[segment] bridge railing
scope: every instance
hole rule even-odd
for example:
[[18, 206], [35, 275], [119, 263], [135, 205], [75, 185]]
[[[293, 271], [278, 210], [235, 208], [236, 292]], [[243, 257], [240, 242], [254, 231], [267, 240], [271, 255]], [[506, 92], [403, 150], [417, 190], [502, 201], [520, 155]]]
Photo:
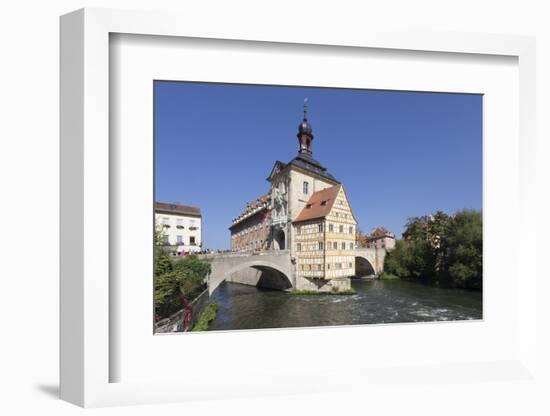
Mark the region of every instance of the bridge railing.
[[281, 255], [288, 255], [290, 252], [290, 250], [272, 250], [254, 251], [250, 251], [228, 252], [223, 253], [219, 253], [199, 254], [198, 257], [204, 259], [214, 259], [231, 258], [248, 257], [252, 256]]

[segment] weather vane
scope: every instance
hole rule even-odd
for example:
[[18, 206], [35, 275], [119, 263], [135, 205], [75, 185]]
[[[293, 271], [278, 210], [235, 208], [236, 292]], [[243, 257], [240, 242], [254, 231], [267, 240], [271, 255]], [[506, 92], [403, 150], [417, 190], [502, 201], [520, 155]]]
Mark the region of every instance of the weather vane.
[[308, 98], [304, 98], [304, 120], [307, 120], [307, 106]]

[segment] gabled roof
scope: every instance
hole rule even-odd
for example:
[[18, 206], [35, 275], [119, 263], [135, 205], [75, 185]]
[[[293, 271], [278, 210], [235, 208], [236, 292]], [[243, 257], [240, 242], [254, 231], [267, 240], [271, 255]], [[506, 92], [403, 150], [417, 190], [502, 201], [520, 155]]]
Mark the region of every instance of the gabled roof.
[[294, 221], [294, 223], [299, 222], [326, 217], [330, 212], [333, 206], [337, 196], [341, 188], [341, 185], [336, 185], [313, 193], [308, 202]]
[[318, 175], [331, 181], [338, 184], [340, 182], [329, 173], [325, 167], [321, 165], [318, 161], [314, 159], [310, 155], [302, 153], [297, 156], [288, 163], [288, 165], [297, 167], [313, 173]]
[[170, 214], [183, 215], [196, 216], [200, 217], [201, 215], [200, 208], [195, 207], [191, 206], [172, 203], [155, 202], [155, 212], [162, 212]]
[[324, 166], [323, 166], [316, 160], [308, 154], [299, 154], [287, 164], [280, 161], [276, 161], [274, 165], [270, 174], [267, 179], [269, 181], [282, 170], [289, 166], [293, 166], [300, 169], [304, 170], [326, 179], [338, 185], [340, 182], [330, 174]]
[[381, 226], [376, 228], [371, 232], [371, 234], [367, 236], [367, 239], [374, 239], [378, 238], [385, 237], [395, 238], [393, 234], [388, 231], [385, 227]]
[[270, 174], [267, 179], [269, 181], [271, 181], [273, 177], [279, 173], [280, 171], [286, 167], [286, 164], [278, 160], [277, 160], [274, 165], [272, 169]]

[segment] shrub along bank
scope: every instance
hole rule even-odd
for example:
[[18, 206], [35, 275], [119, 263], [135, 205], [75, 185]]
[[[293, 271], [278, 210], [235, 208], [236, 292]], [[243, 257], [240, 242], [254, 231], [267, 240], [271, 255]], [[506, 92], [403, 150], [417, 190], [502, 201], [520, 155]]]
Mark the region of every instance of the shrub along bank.
[[385, 275], [389, 278], [396, 275], [400, 278], [417, 280], [449, 287], [453, 287], [482, 290], [482, 212], [472, 210], [462, 210], [451, 216], [439, 211], [433, 215], [409, 218], [402, 240], [397, 241], [395, 249], [387, 254], [384, 265]]

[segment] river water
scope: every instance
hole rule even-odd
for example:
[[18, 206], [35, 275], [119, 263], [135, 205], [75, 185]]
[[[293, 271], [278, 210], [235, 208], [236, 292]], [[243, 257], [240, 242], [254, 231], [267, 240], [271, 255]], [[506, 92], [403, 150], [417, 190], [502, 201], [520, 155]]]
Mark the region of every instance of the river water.
[[235, 283], [222, 283], [211, 297], [218, 305], [217, 316], [210, 326], [210, 330], [248, 329], [360, 324], [463, 320], [482, 319], [482, 296], [481, 292], [441, 288], [403, 280], [375, 280], [353, 279], [352, 286], [358, 294], [353, 295], [326, 295], [322, 296], [294, 295], [281, 291], [267, 290]]

